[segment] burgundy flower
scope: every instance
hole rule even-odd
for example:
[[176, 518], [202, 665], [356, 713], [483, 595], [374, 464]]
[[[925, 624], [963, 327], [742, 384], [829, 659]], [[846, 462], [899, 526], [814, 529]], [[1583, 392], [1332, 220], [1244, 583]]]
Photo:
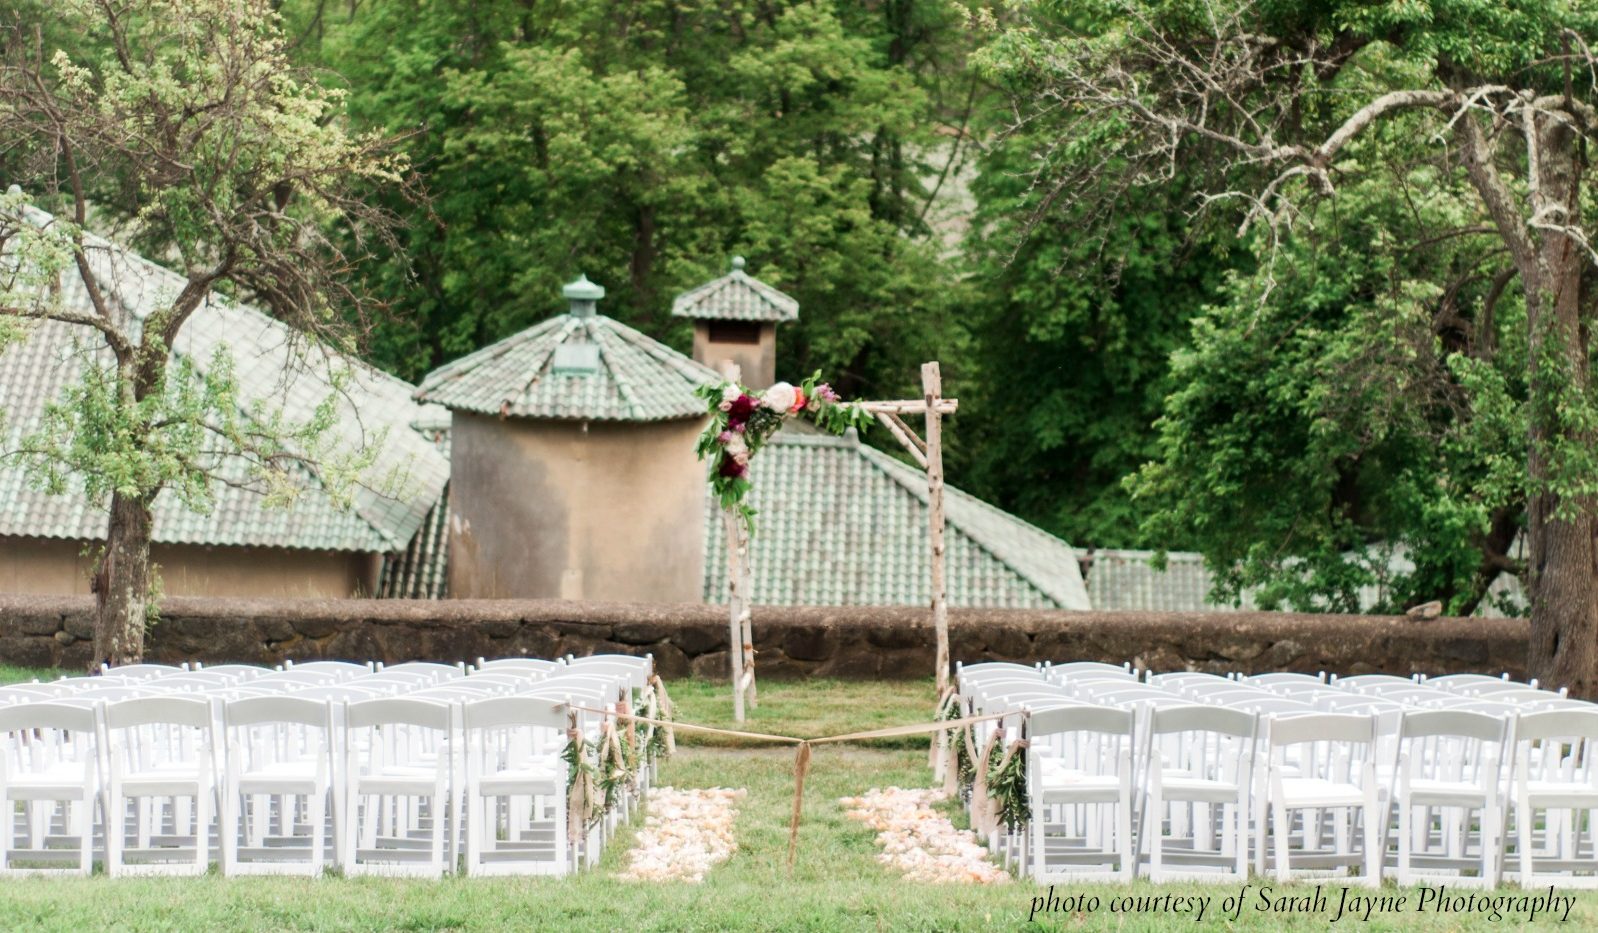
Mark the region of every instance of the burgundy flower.
[[740, 429], [747, 421], [750, 415], [758, 408], [759, 400], [746, 394], [741, 394], [738, 398], [732, 401], [728, 410], [727, 422], [729, 427], [735, 430]]
[[741, 478], [747, 474], [747, 465], [730, 456], [723, 456], [719, 468], [718, 472], [721, 477], [729, 479], [736, 479]]

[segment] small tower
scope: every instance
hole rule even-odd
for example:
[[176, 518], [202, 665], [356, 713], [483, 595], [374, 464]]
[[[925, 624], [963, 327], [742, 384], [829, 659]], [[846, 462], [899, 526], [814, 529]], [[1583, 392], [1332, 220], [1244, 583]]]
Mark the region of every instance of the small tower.
[[705, 404], [694, 389], [719, 377], [676, 351], [595, 311], [605, 289], [581, 276], [563, 288], [570, 310], [440, 368], [424, 379], [415, 397], [452, 409], [449, 592], [454, 598], [510, 597], [662, 602], [698, 602], [703, 574], [705, 479], [694, 445], [707, 420]]
[[679, 295], [673, 302], [672, 315], [694, 320], [693, 358], [719, 373], [729, 361], [740, 367], [743, 382], [752, 388], [762, 389], [775, 382], [776, 324], [797, 319], [799, 308], [796, 300], [773, 287], [747, 274], [743, 257], [734, 256], [730, 273]]

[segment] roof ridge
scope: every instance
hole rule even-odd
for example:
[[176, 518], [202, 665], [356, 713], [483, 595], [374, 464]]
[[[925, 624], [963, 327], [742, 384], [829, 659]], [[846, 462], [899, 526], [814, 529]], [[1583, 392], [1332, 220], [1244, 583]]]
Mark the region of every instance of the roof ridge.
[[536, 338], [544, 336], [547, 331], [555, 329], [554, 324], [571, 315], [559, 314], [533, 324], [522, 330], [441, 365], [424, 376], [413, 393], [413, 398], [423, 402], [423, 396], [437, 390], [445, 384], [452, 383], [468, 374], [470, 370], [486, 362], [497, 359]]
[[[985, 530], [966, 522], [947, 507], [944, 514], [946, 524], [954, 527], [986, 553], [1018, 575], [1029, 586], [1061, 607], [1070, 603], [1062, 594], [1040, 584], [1029, 570], [1018, 565], [1009, 553], [1009, 549], [992, 541]], [[910, 475], [921, 475], [908, 465], [886, 453], [859, 442], [858, 447], [873, 466], [896, 482], [924, 505], [930, 506], [930, 495], [924, 484], [911, 481]], [[1014, 524], [1025, 530], [1045, 537], [1074, 553], [1075, 549], [1067, 542], [1014, 515], [989, 504], [979, 497], [946, 483], [943, 490], [962, 508], [970, 507]]]

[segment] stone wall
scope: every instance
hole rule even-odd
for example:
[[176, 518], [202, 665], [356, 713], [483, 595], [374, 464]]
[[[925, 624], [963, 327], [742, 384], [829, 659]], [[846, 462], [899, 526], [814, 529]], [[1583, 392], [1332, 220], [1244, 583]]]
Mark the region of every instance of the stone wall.
[[[584, 603], [549, 600], [269, 600], [169, 598], [146, 641], [149, 660], [259, 663], [326, 658], [452, 661], [515, 655], [545, 657], [611, 652], [653, 655], [666, 676], [726, 676], [727, 627], [723, 608], [714, 606]], [[1396, 674], [1462, 672], [1524, 674], [1529, 623], [1516, 619], [1450, 619], [1262, 613], [1180, 613], [952, 610], [952, 656], [956, 661], [1129, 660], [1153, 670], [1386, 672]], [[754, 628], [761, 674], [772, 677], [929, 677], [933, 662], [933, 634], [925, 610], [902, 608], [805, 608], [757, 608]], [[0, 664], [83, 669], [89, 664], [92, 604], [88, 598], [0, 595]]]

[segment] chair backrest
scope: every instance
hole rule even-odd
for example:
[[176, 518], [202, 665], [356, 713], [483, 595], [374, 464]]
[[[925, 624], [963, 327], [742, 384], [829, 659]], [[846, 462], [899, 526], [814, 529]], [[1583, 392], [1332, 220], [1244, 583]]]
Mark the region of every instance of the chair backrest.
[[515, 672], [534, 672], [544, 674], [566, 667], [562, 662], [530, 658], [511, 658], [489, 659], [479, 658], [475, 667], [478, 673]]
[[648, 684], [649, 669], [637, 664], [620, 662], [607, 657], [592, 659], [578, 659], [567, 666], [571, 674], [591, 677], [612, 678], [635, 689], [641, 689]]
[[20, 732], [41, 729], [91, 734], [96, 731], [96, 712], [92, 706], [50, 702], [33, 702], [4, 707], [0, 707], [0, 733]]
[[1272, 672], [1247, 676], [1241, 679], [1241, 683], [1265, 687], [1285, 685], [1321, 686], [1325, 684], [1326, 680], [1323, 676], [1296, 672]]
[[1248, 739], [1254, 739], [1258, 728], [1258, 716], [1250, 713], [1222, 707], [1189, 703], [1185, 705], [1154, 709], [1152, 713], [1149, 727], [1154, 734], [1166, 734], [1180, 732], [1208, 732]]
[[463, 721], [466, 729], [482, 729], [513, 726], [530, 726], [542, 728], [563, 729], [568, 725], [564, 704], [557, 700], [523, 697], [496, 697], [468, 702], [463, 707]]
[[1084, 706], [1070, 706], [1033, 711], [1027, 720], [1026, 731], [1029, 736], [1038, 737], [1074, 732], [1091, 732], [1130, 736], [1134, 728], [1135, 718], [1133, 711], [1108, 707]]
[[226, 726], [233, 727], [267, 723], [290, 723], [323, 728], [331, 727], [331, 710], [328, 701], [291, 696], [266, 696], [231, 700], [223, 703], [223, 721]]
[[450, 705], [445, 703], [418, 699], [384, 697], [349, 703], [345, 708], [345, 724], [350, 728], [365, 728], [393, 724], [399, 724], [446, 731], [451, 727]]
[[347, 661], [331, 660], [319, 660], [296, 663], [292, 661], [285, 662], [284, 670], [298, 672], [317, 672], [333, 674], [343, 679], [358, 677], [373, 672], [370, 665]]
[[1270, 746], [1277, 747], [1323, 741], [1362, 744], [1374, 743], [1376, 721], [1374, 716], [1337, 713], [1309, 713], [1273, 718], [1268, 729]]
[[1563, 709], [1522, 714], [1517, 718], [1514, 728], [1517, 742], [1538, 741], [1553, 739], [1572, 739], [1591, 740], [1598, 739], [1598, 710], [1573, 710]]
[[1477, 712], [1446, 709], [1433, 710], [1415, 710], [1405, 711], [1400, 719], [1399, 732], [1401, 740], [1432, 736], [1456, 736], [1480, 741], [1502, 743], [1505, 739], [1509, 724], [1506, 719]]
[[126, 678], [150, 678], [179, 673], [187, 670], [187, 665], [180, 667], [161, 664], [142, 663], [112, 667], [102, 664], [101, 673]]
[[1058, 672], [1068, 675], [1095, 672], [1129, 674], [1135, 674], [1128, 662], [1118, 665], [1105, 662], [1087, 661], [1074, 661], [1048, 665], [1048, 672]]
[[1363, 674], [1344, 677], [1333, 677], [1331, 681], [1333, 685], [1346, 688], [1351, 687], [1361, 687], [1382, 684], [1390, 684], [1396, 686], [1415, 686], [1415, 681], [1411, 678], [1382, 674]]
[[106, 704], [105, 721], [109, 729], [124, 729], [153, 724], [177, 725], [208, 729], [213, 723], [213, 702], [209, 697], [175, 695], [132, 698]]

